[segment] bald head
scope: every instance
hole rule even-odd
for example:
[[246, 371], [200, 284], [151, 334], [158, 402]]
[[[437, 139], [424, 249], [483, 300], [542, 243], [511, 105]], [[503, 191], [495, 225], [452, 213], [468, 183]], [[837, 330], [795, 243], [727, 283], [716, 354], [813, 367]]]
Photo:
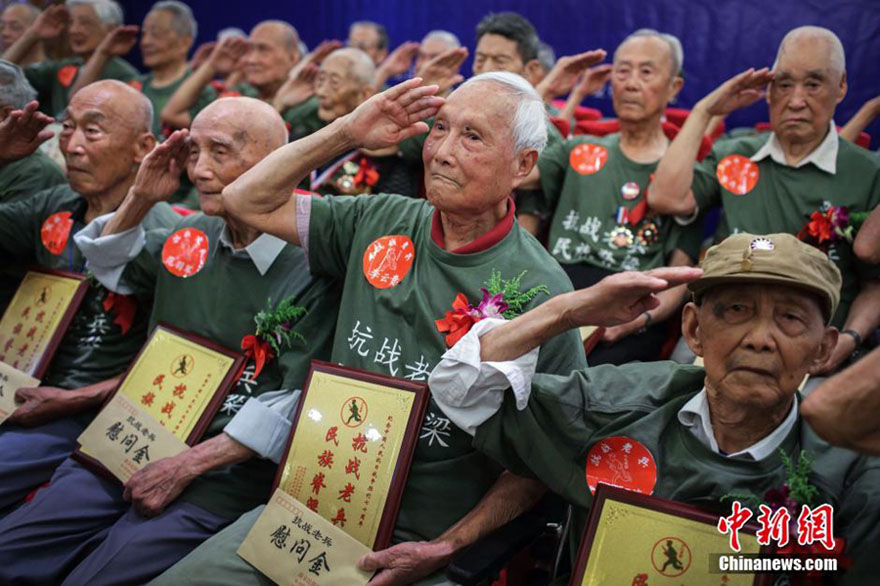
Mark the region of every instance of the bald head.
[[322, 63], [322, 71], [329, 62], [328, 69], [334, 69], [338, 63], [346, 71], [348, 76], [362, 86], [371, 84], [374, 77], [376, 68], [372, 59], [362, 50], [355, 48], [341, 48], [330, 54]]
[[192, 124], [193, 131], [198, 127], [222, 128], [226, 132], [243, 148], [248, 145], [256, 148], [262, 153], [261, 157], [286, 144], [287, 140], [286, 125], [278, 112], [270, 105], [260, 100], [247, 97], [233, 97], [219, 99], [213, 102], [198, 114]]
[[88, 104], [99, 105], [101, 110], [106, 110], [105, 116], [118, 119], [120, 126], [129, 129], [133, 134], [150, 133], [154, 114], [152, 104], [146, 96], [125, 83], [115, 80], [102, 80], [93, 83], [83, 88], [76, 93], [71, 100], [71, 106], [75, 104]]
[[838, 79], [844, 75], [846, 70], [845, 53], [842, 43], [837, 35], [829, 29], [816, 26], [804, 26], [793, 29], [786, 34], [779, 46], [773, 69], [775, 70], [788, 53], [797, 54], [801, 48], [810, 47], [815, 48], [821, 53], [827, 56], [827, 63], [817, 63], [815, 67], [820, 68], [824, 65], [833, 72]]

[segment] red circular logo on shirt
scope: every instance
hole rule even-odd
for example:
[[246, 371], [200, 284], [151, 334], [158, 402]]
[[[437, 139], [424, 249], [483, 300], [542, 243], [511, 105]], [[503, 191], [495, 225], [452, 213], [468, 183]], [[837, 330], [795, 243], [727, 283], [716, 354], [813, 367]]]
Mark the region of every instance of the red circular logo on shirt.
[[78, 67], [74, 65], [67, 65], [60, 68], [57, 73], [57, 78], [60, 84], [65, 88], [70, 87], [76, 78], [78, 71]]
[[412, 240], [407, 235], [387, 235], [374, 240], [365, 251], [363, 261], [363, 269], [365, 277], [370, 284], [379, 289], [386, 289], [394, 287], [402, 281], [412, 267], [415, 252]]
[[50, 215], [44, 222], [41, 228], [41, 240], [45, 248], [54, 255], [59, 255], [65, 250], [73, 224], [72, 213], [68, 211], [63, 211]]
[[746, 157], [741, 155], [728, 155], [719, 162], [716, 169], [716, 176], [722, 186], [735, 195], [744, 195], [750, 192], [758, 182], [760, 174], [757, 164]]
[[608, 152], [606, 148], [602, 146], [588, 143], [582, 143], [575, 147], [570, 154], [570, 164], [573, 169], [580, 174], [585, 175], [590, 175], [595, 173], [602, 169], [607, 161], [608, 156]]
[[644, 494], [652, 494], [657, 478], [656, 464], [652, 455], [641, 443], [624, 436], [612, 436], [599, 441], [591, 447], [587, 455], [586, 470], [586, 479], [590, 490], [594, 495], [598, 483], [602, 483]]
[[143, 83], [137, 80], [133, 80], [128, 82], [128, 85], [140, 92], [143, 90]]
[[185, 278], [193, 276], [203, 268], [207, 259], [209, 247], [208, 239], [205, 233], [196, 228], [183, 228], [170, 235], [165, 241], [162, 251], [162, 261], [167, 270], [175, 276]]

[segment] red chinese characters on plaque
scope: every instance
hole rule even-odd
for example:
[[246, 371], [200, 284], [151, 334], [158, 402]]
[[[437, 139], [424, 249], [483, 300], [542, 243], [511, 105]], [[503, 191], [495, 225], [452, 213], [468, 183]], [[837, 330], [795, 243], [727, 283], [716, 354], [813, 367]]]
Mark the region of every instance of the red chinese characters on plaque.
[[387, 546], [415, 444], [417, 430], [427, 404], [427, 390], [425, 385], [314, 361], [305, 390], [300, 403], [286, 454], [282, 461], [275, 485], [368, 547], [378, 549]]

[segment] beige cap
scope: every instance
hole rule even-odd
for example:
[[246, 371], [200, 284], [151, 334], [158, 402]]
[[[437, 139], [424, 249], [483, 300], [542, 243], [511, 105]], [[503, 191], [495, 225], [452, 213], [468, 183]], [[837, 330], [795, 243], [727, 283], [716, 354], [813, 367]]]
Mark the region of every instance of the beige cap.
[[791, 234], [754, 235], [745, 233], [733, 234], [708, 250], [701, 264], [704, 274], [700, 279], [689, 283], [688, 288], [696, 295], [719, 284], [751, 282], [764, 283], [776, 283], [801, 288], [817, 293], [824, 302], [826, 322], [830, 321], [836, 310], [840, 299], [841, 275], [834, 263], [820, 250], [799, 240]]

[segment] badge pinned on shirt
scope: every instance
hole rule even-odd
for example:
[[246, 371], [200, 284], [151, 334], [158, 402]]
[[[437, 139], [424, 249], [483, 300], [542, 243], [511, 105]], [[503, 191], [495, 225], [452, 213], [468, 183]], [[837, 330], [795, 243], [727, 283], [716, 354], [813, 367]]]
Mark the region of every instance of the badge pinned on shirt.
[[63, 211], [51, 215], [46, 219], [42, 225], [40, 235], [42, 243], [49, 252], [55, 255], [60, 255], [65, 250], [73, 224], [72, 213], [68, 211]]
[[615, 249], [621, 249], [628, 248], [634, 243], [634, 237], [632, 231], [628, 228], [624, 226], [617, 226], [610, 231], [608, 242], [609, 246]]
[[608, 156], [608, 152], [606, 148], [599, 145], [587, 143], [582, 143], [573, 148], [570, 154], [569, 161], [572, 168], [581, 175], [591, 175], [601, 170], [607, 162]]
[[745, 156], [735, 154], [724, 157], [718, 164], [716, 168], [716, 176], [722, 187], [723, 187], [735, 195], [744, 195], [750, 192], [755, 187], [759, 180], [760, 172], [758, 165]]
[[74, 65], [65, 65], [58, 70], [57, 75], [58, 81], [62, 87], [69, 88], [73, 83], [77, 76], [79, 68]]
[[648, 220], [637, 229], [636, 237], [643, 246], [650, 246], [658, 242], [659, 238], [659, 228], [652, 220]]
[[612, 436], [599, 441], [591, 447], [587, 455], [586, 468], [586, 478], [589, 489], [594, 495], [599, 482], [644, 494], [652, 494], [657, 480], [657, 470], [655, 461], [649, 450], [639, 442], [624, 436]]
[[162, 262], [170, 274], [182, 278], [188, 278], [198, 273], [205, 265], [209, 250], [209, 243], [207, 235], [203, 231], [190, 227], [181, 229], [168, 236], [163, 246], [162, 253]]
[[621, 188], [621, 195], [624, 200], [631, 201], [636, 199], [640, 194], [640, 188], [638, 184], [630, 181], [625, 183]]
[[406, 235], [386, 235], [375, 240], [365, 249], [363, 261], [363, 270], [365, 278], [370, 284], [379, 289], [388, 289], [396, 286], [403, 280], [410, 270], [414, 261], [415, 252], [412, 240]]

